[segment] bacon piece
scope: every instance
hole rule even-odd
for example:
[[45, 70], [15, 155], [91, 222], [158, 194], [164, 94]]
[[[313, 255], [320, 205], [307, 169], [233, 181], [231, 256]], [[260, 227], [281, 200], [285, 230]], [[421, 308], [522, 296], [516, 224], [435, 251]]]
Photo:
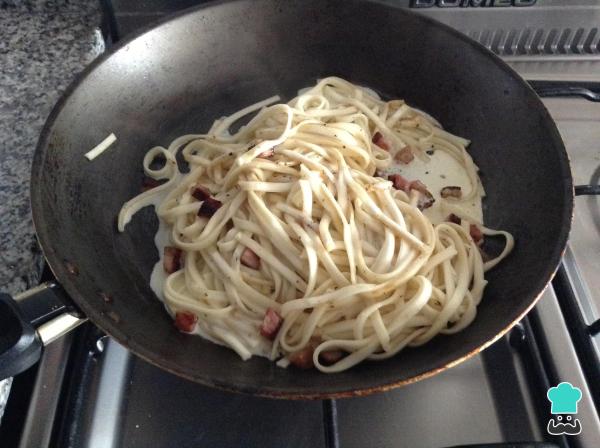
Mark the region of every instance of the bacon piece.
[[175, 317], [175, 326], [181, 331], [186, 333], [190, 333], [194, 331], [198, 318], [195, 314], [187, 311], [177, 311]]
[[451, 213], [446, 219], [446, 221], [456, 224], [460, 225], [462, 221], [460, 217], [459, 217], [453, 213]]
[[404, 164], [408, 164], [414, 160], [414, 156], [412, 148], [410, 146], [406, 146], [400, 150], [395, 156], [395, 160], [399, 161]]
[[299, 368], [303, 369], [307, 369], [314, 368], [313, 355], [314, 351], [314, 347], [310, 342], [306, 347], [289, 355], [289, 359], [290, 363]]
[[410, 183], [410, 189], [413, 189], [421, 193], [420, 197], [417, 203], [417, 206], [421, 211], [428, 208], [432, 206], [435, 201], [434, 197], [428, 190], [426, 186], [423, 182], [417, 180]]
[[330, 365], [334, 364], [340, 360], [345, 356], [345, 353], [341, 350], [328, 350], [330, 351], [325, 351], [321, 352], [319, 358], [322, 363], [326, 365]]
[[415, 180], [415, 181], [410, 182], [410, 189], [418, 191], [424, 194], [430, 194], [425, 184], [419, 180]]
[[266, 150], [261, 153], [256, 157], [266, 159], [273, 157], [275, 153], [274, 152], [275, 148], [271, 148], [271, 149]]
[[212, 217], [216, 212], [222, 205], [221, 202], [211, 197], [207, 197], [203, 202], [198, 212], [198, 216], [205, 217]]
[[483, 241], [483, 233], [476, 224], [471, 224], [470, 227], [470, 235], [473, 239], [476, 244], [481, 244], [479, 243]]
[[390, 149], [389, 145], [384, 138], [382, 134], [378, 131], [373, 135], [372, 140], [373, 143], [381, 148], [386, 151], [389, 151]]
[[142, 183], [142, 191], [145, 192], [154, 188], [164, 183], [149, 177], [145, 177]]
[[207, 188], [199, 184], [194, 187], [192, 194], [192, 196], [198, 200], [203, 202], [198, 212], [198, 216], [206, 217], [210, 217], [222, 206], [222, 202], [217, 200], [212, 197], [210, 192]]
[[430, 207], [434, 204], [435, 200], [433, 196], [429, 191], [425, 190], [425, 193], [421, 192], [420, 196], [417, 203], [417, 206], [421, 211]]
[[388, 180], [392, 181], [394, 188], [405, 191], [408, 194], [411, 190], [415, 190], [421, 193], [420, 197], [418, 201], [417, 206], [421, 211], [432, 206], [435, 201], [434, 197], [427, 189], [426, 185], [419, 180], [413, 181], [409, 181], [402, 176], [398, 174], [388, 175]]
[[408, 194], [410, 190], [411, 186], [411, 182], [399, 174], [393, 174], [388, 176], [388, 180], [392, 182], [395, 189], [404, 191]]
[[283, 319], [276, 311], [269, 307], [266, 312], [262, 323], [260, 327], [260, 334], [264, 337], [270, 340], [274, 340], [282, 324]]
[[164, 251], [163, 263], [163, 267], [166, 273], [170, 274], [180, 269], [181, 269], [182, 263], [181, 264], [182, 253], [181, 249], [175, 247], [169, 246], [165, 246]]
[[442, 188], [440, 192], [442, 198], [448, 198], [450, 197], [460, 199], [462, 196], [462, 190], [460, 186], [447, 186], [443, 188]]
[[241, 255], [240, 260], [242, 264], [250, 268], [255, 269], [260, 269], [260, 259], [255, 252], [248, 248], [245, 248]]
[[196, 199], [200, 201], [204, 201], [211, 197], [211, 193], [208, 189], [201, 185], [197, 184], [194, 188], [192, 192], [192, 196]]

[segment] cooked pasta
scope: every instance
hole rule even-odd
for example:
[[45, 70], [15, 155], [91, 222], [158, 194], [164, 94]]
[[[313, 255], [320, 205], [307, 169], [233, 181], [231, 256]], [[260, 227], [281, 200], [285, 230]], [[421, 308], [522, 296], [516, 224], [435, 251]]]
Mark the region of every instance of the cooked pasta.
[[[444, 131], [435, 119], [400, 100], [383, 101], [373, 92], [332, 76], [321, 81], [284, 105], [276, 96], [215, 121], [208, 133], [179, 137], [166, 148], [156, 146], [146, 153], [142, 167], [149, 178], [163, 182], [125, 203], [118, 217], [118, 231], [123, 231], [133, 215], [144, 206], [155, 205], [161, 228], [156, 240], [162, 257], [153, 272], [153, 283], [180, 330], [195, 333], [234, 350], [245, 360], [256, 354], [266, 356], [283, 367], [290, 363], [303, 367], [314, 366], [322, 372], [340, 372], [366, 360], [381, 360], [395, 355], [405, 348], [423, 345], [437, 335], [460, 332], [474, 320], [486, 283], [484, 273], [506, 257], [514, 245], [510, 233], [484, 228], [480, 217], [466, 213], [460, 204], [479, 205], [483, 191], [477, 169], [466, 149], [468, 141]], [[440, 151], [454, 160], [462, 170], [467, 184], [430, 192], [424, 182], [394, 174], [394, 168], [429, 163], [431, 150]], [[480, 247], [483, 235], [499, 235], [505, 239], [505, 249], [496, 257], [486, 261]], [[448, 210], [448, 220], [427, 216], [434, 201], [436, 210]], [[179, 151], [189, 166], [189, 172], [182, 173], [175, 158]], [[239, 119], [256, 114], [235, 132], [230, 131]], [[156, 170], [154, 162], [164, 158], [164, 164]]]

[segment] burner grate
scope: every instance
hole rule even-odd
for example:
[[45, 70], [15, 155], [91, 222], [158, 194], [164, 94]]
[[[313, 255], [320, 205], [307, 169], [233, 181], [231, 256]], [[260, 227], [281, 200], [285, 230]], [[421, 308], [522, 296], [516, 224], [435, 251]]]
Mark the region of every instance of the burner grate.
[[473, 30], [465, 32], [468, 36], [477, 41], [493, 52], [500, 55], [549, 55], [572, 54], [600, 54], [600, 31], [598, 27], [584, 28], [580, 27], [576, 29], [570, 28], [531, 28], [517, 29]]

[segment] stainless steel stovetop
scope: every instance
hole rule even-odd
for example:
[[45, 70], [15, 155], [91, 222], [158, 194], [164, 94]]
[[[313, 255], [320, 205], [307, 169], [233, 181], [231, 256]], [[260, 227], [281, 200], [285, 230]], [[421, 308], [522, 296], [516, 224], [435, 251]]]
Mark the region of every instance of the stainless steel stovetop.
[[[600, 265], [600, 198], [593, 196], [577, 197], [572, 235], [559, 273], [532, 313], [505, 337], [478, 356], [439, 375], [401, 389], [369, 397], [340, 400], [333, 403], [275, 401], [219, 392], [185, 381], [143, 362], [90, 325], [48, 347], [38, 371], [32, 375], [31, 401], [25, 407], [21, 447], [191, 447], [206, 446], [227, 447], [252, 446], [271, 447], [439, 447], [506, 442], [547, 442], [566, 447], [597, 447], [600, 443], [600, 421], [597, 408], [600, 398]], [[600, 1], [576, 1], [538, 0], [534, 6], [514, 8], [440, 8], [436, 6], [417, 9], [469, 34], [499, 54], [527, 79], [561, 81], [571, 86], [574, 81], [592, 83], [576, 87], [600, 87]], [[600, 175], [600, 104], [580, 97], [554, 98], [543, 99], [563, 136], [571, 160], [575, 184], [599, 184]], [[118, 38], [173, 9], [199, 2], [180, 0], [176, 2], [152, 1], [123, 2], [114, 0], [109, 4], [109, 40]], [[583, 391], [577, 415], [583, 429], [579, 436], [550, 436], [545, 427], [551, 415], [546, 389], [566, 380]], [[443, 1], [419, 2], [423, 4], [493, 4], [489, 1]], [[406, 6], [412, 2], [388, 0]]]

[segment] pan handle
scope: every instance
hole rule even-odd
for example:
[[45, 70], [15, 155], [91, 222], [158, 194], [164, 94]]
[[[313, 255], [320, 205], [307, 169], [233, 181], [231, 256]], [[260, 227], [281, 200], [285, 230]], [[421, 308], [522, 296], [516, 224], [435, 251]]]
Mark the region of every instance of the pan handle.
[[75, 315], [75, 310], [66, 306], [63, 298], [65, 294], [61, 287], [53, 282], [48, 282], [14, 297], [0, 292], [0, 380], [13, 376], [29, 368], [40, 359], [43, 347], [75, 328], [88, 319], [84, 317]]
[[580, 82], [558, 81], [532, 80], [527, 81], [540, 97], [582, 97], [590, 101], [596, 102], [600, 102], [600, 83], [596, 82]]
[[576, 185], [574, 188], [575, 194], [576, 196], [587, 195], [600, 195], [600, 185]]

